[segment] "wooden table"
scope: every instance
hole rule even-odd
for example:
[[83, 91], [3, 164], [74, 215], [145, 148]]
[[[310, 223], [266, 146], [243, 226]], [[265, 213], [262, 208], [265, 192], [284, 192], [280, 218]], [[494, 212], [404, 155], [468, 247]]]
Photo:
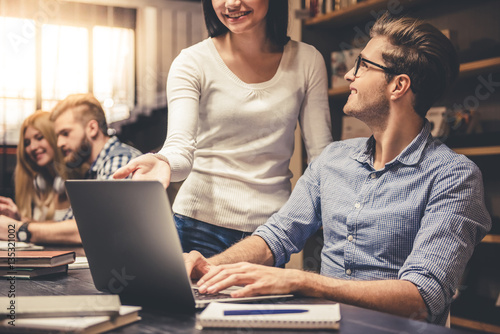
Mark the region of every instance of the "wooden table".
[[[341, 304], [341, 314], [340, 333], [456, 333], [466, 333], [455, 329], [449, 329], [439, 326], [352, 306]], [[144, 308], [140, 313], [142, 321], [111, 331], [115, 333], [201, 333], [261, 333], [290, 333], [289, 329], [285, 331], [240, 329], [229, 330], [211, 329], [199, 330], [195, 328], [195, 314], [179, 314], [159, 309]], [[15, 290], [16, 296], [41, 295], [66, 295], [101, 294], [94, 287], [89, 269], [73, 269], [66, 274], [33, 280], [16, 280]], [[328, 301], [310, 298], [294, 298], [283, 303], [323, 303]], [[0, 283], [0, 295], [7, 296], [10, 283], [3, 279]], [[315, 333], [332, 333], [328, 331], [309, 331]], [[307, 333], [307, 331], [299, 331], [296, 333]]]

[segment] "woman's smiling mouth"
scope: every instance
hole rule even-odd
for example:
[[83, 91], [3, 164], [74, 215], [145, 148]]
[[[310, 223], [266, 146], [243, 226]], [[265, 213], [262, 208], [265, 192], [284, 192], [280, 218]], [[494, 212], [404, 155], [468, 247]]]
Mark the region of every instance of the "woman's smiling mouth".
[[251, 13], [251, 11], [242, 11], [244, 12], [240, 12], [228, 14], [224, 14], [227, 18], [232, 19], [237, 19], [241, 17], [245, 16]]

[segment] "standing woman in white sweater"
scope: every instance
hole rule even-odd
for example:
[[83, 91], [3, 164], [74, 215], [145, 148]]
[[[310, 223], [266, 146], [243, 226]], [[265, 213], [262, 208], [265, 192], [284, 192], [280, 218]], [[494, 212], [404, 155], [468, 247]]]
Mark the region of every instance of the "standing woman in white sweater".
[[165, 144], [157, 154], [148, 154], [135, 159], [115, 173], [115, 178], [122, 178], [134, 172], [133, 179], [156, 179], [167, 188], [170, 182], [184, 181], [173, 204], [174, 215], [184, 251], [198, 250], [207, 257], [217, 254], [251, 233], [281, 207], [289, 197], [291, 190], [289, 163], [294, 149], [294, 130], [299, 119], [309, 161], [318, 155], [332, 141], [327, 93], [327, 79], [325, 63], [319, 52], [313, 46], [290, 40], [287, 35], [288, 17], [288, 0], [202, 0], [206, 24], [210, 37], [203, 41], [182, 51], [172, 64], [167, 81], [168, 115], [168, 129]]

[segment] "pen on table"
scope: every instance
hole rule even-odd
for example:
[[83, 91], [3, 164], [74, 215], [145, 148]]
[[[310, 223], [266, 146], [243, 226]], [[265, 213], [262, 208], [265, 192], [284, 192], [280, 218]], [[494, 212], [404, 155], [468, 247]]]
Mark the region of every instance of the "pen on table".
[[250, 310], [224, 310], [224, 315], [226, 316], [239, 315], [255, 315], [276, 314], [302, 313], [307, 312], [309, 311], [306, 309], [263, 309], [259, 310], [257, 309], [254, 309]]

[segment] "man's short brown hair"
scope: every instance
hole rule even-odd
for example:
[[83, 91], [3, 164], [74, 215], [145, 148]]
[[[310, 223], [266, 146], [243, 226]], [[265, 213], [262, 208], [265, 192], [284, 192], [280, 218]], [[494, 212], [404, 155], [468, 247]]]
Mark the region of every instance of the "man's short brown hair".
[[70, 109], [71, 109], [76, 120], [84, 126], [86, 126], [90, 120], [95, 120], [98, 122], [99, 128], [104, 135], [107, 135], [107, 131], [108, 129], [105, 114], [99, 101], [90, 93], [85, 94], [76, 94], [68, 95], [65, 99], [61, 101], [52, 109], [50, 120], [54, 121], [62, 114]]
[[[386, 12], [375, 23], [370, 33], [371, 37], [386, 37], [394, 47], [381, 52], [387, 67], [396, 73], [409, 75], [411, 82], [411, 89], [415, 94], [414, 109], [420, 116], [424, 117], [431, 106], [447, 92], [459, 73], [459, 65], [457, 53], [451, 41], [433, 25], [418, 19], [406, 17], [393, 17]], [[386, 73], [387, 81], [393, 80], [394, 75]]]

